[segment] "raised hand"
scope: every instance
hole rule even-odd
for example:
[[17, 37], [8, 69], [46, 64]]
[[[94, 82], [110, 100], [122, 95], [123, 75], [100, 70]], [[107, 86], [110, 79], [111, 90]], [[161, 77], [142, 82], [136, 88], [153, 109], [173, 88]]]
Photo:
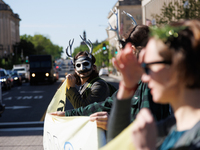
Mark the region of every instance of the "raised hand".
[[113, 63], [118, 70], [120, 72], [121, 72], [123, 84], [128, 88], [132, 88], [133, 87], [137, 84], [140, 79], [143, 72], [143, 70], [138, 62], [138, 61], [135, 55], [134, 54], [134, 47], [132, 47], [131, 43], [127, 43], [124, 49], [120, 51], [116, 57], [117, 58], [113, 58]]

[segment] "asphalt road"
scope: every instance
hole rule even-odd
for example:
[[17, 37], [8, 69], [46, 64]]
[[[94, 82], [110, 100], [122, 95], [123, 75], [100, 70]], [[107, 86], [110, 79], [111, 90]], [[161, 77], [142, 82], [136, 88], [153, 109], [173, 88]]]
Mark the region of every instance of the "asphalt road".
[[[65, 78], [65, 71], [59, 71], [60, 77], [58, 81], [53, 84], [42, 83], [38, 85], [30, 86], [29, 83], [23, 83], [22, 86], [14, 86], [11, 90], [2, 92], [3, 103], [6, 105], [6, 109], [0, 118], [0, 149], [3, 150], [15, 149], [18, 150], [28, 149], [32, 149], [43, 150], [43, 144], [42, 142], [43, 138], [43, 123], [45, 113], [48, 106], [56, 91], [59, 87], [61, 83]], [[114, 76], [102, 76], [102, 78], [113, 85], [118, 89], [118, 84], [121, 79]], [[67, 102], [67, 109], [71, 109], [73, 108], [69, 102]], [[72, 73], [71, 71], [67, 73]]]
[[[2, 127], [1, 125], [3, 122], [6, 127], [5, 123], [12, 124], [16, 124], [20, 122], [27, 122], [27, 124], [30, 124], [30, 122], [40, 122], [44, 120], [45, 112], [57, 89], [58, 89], [62, 82], [65, 78], [66, 73], [74, 73], [71, 71], [59, 71], [59, 75], [60, 77], [58, 81], [57, 81], [53, 84], [45, 83], [41, 83], [37, 85], [32, 85], [31, 87], [29, 83], [23, 83], [22, 86], [14, 86], [11, 90], [5, 91], [2, 92], [2, 95], [3, 103], [6, 107], [4, 112], [0, 118], [0, 127]], [[114, 78], [109, 76], [101, 76], [101, 79], [102, 78], [113, 85], [118, 89], [118, 87], [119, 79]], [[66, 110], [73, 109], [73, 108], [71, 104], [67, 99], [66, 101]], [[19, 126], [21, 125], [17, 125], [15, 126]]]

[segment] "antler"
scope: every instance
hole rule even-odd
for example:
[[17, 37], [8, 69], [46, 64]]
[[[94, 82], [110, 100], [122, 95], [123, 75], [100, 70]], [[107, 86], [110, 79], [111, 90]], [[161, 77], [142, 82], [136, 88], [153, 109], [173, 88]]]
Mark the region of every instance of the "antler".
[[114, 30], [109, 22], [108, 23], [110, 27], [109, 31], [110, 30], [116, 32], [118, 40], [120, 41], [120, 38], [118, 28], [118, 12], [116, 7], [115, 6], [116, 14], [111, 8], [112, 13], [116, 15], [116, 28]]
[[[72, 59], [73, 59], [72, 54], [71, 56], [72, 52], [72, 47], [74, 40], [73, 38], [72, 43], [70, 39], [69, 41], [69, 45], [66, 49], [66, 53], [69, 58]], [[70, 54], [68, 54], [68, 47], [70, 47]], [[70, 44], [70, 42], [71, 42], [71, 43]]]
[[124, 13], [131, 19], [132, 19], [133, 22], [132, 23], [135, 27], [137, 25], [137, 23], [131, 14], [128, 13], [124, 11], [122, 12]]
[[81, 38], [88, 47], [90, 51], [90, 54], [92, 54], [93, 48], [93, 46], [90, 40], [88, 38], [88, 41], [84, 40], [80, 34], [80, 36]]

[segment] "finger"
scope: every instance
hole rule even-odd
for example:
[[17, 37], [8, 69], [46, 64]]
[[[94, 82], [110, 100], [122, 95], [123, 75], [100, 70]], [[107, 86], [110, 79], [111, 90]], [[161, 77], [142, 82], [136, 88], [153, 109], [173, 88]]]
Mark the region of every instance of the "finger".
[[94, 122], [96, 119], [96, 117], [91, 117], [90, 115], [89, 121], [90, 121]]
[[69, 77], [70, 74], [66, 75], [66, 78], [70, 78]]
[[98, 125], [96, 126], [105, 130], [107, 130], [107, 121], [98, 121], [95, 123]]
[[118, 65], [118, 69], [119, 71], [123, 69], [124, 67], [124, 63], [122, 58], [123, 54], [123, 51], [119, 51], [116, 57], [116, 60]]
[[121, 58], [121, 61], [126, 64], [127, 62], [128, 64], [130, 60], [134, 60], [135, 58], [134, 51], [131, 43], [127, 43], [123, 51], [123, 54]]
[[108, 113], [106, 112], [97, 112], [90, 115], [91, 119], [93, 117], [99, 118], [103, 117], [108, 118]]
[[51, 112], [53, 113], [48, 113], [51, 115], [57, 115], [57, 112]]
[[119, 65], [116, 58], [112, 58], [112, 62], [116, 69], [119, 70]]
[[99, 127], [102, 126], [100, 127], [107, 126], [107, 121], [97, 121], [97, 126]]

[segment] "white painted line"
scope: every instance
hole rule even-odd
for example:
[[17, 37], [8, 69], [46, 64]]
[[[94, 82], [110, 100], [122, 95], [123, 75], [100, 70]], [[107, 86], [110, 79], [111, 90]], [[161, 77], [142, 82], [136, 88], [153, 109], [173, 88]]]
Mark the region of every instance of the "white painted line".
[[13, 106], [9, 107], [5, 107], [5, 109], [22, 109], [31, 108], [31, 106]]
[[0, 129], [0, 132], [15, 131], [42, 131], [43, 129], [43, 127], [34, 127], [30, 128], [10, 128]]
[[2, 94], [2, 96], [6, 95], [10, 92], [5, 92], [7, 93]]
[[32, 124], [44, 124], [44, 121], [33, 121], [31, 122], [8, 122], [0, 123], [0, 127], [2, 125], [22, 125], [27, 124], [25, 125]]
[[20, 91], [20, 93], [43, 93], [45, 91]]

